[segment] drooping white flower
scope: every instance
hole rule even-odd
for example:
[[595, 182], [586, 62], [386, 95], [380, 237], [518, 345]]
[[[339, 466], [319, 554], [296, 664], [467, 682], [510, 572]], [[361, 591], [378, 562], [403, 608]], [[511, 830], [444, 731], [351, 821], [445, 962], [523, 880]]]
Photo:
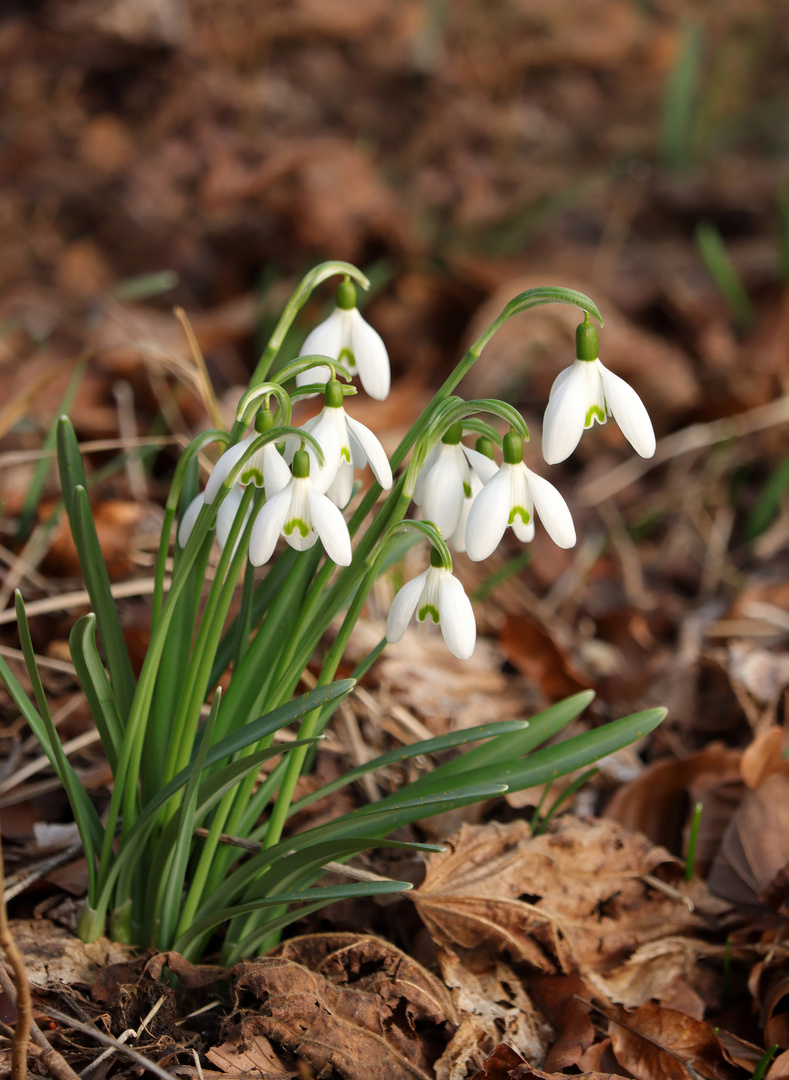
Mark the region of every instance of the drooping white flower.
[[[471, 496], [464, 499], [462, 511], [456, 528], [452, 535], [447, 540], [458, 553], [466, 553], [465, 533], [469, 514], [476, 498], [483, 489], [484, 485], [497, 473], [498, 467], [493, 459], [493, 444], [489, 445], [490, 453], [480, 452], [480, 445], [489, 443], [487, 439], [480, 439], [477, 443], [477, 450], [469, 461], [471, 467], [470, 478]], [[479, 456], [483, 458], [487, 465], [478, 460]]]
[[326, 385], [326, 404], [321, 413], [304, 424], [302, 428], [313, 435], [323, 451], [325, 464], [321, 468], [311, 447], [306, 447], [311, 460], [311, 474], [315, 479], [316, 487], [323, 492], [340, 508], [345, 508], [352, 495], [354, 469], [363, 469], [369, 464], [377, 481], [384, 490], [390, 489], [393, 481], [391, 467], [385, 452], [378, 439], [367, 427], [345, 413], [341, 383], [331, 379]]
[[[362, 317], [356, 306], [356, 290], [351, 282], [345, 281], [338, 288], [337, 305], [329, 317], [310, 332], [302, 347], [301, 355], [305, 356], [313, 354], [326, 356], [345, 364], [352, 374], [358, 374], [364, 390], [373, 398], [383, 400], [388, 396], [391, 380], [389, 360], [386, 348], [380, 336]], [[312, 383], [329, 381], [330, 373], [327, 367], [319, 366], [297, 375], [297, 384], [301, 386]]]
[[457, 547], [458, 530], [467, 508], [474, 496], [474, 473], [481, 481], [480, 487], [489, 481], [497, 470], [496, 463], [484, 455], [462, 444], [462, 425], [458, 423], [451, 426], [429, 454], [416, 480], [413, 498], [416, 505], [421, 506], [423, 518], [434, 523], [446, 540], [453, 539], [453, 544]]
[[511, 432], [504, 439], [504, 462], [498, 471], [477, 496], [469, 514], [465, 535], [467, 553], [472, 560], [480, 561], [488, 557], [498, 545], [507, 527], [511, 526], [518, 539], [528, 543], [535, 535], [534, 516], [538, 515], [550, 536], [559, 547], [568, 548], [575, 544], [576, 536], [571, 514], [564, 499], [553, 485], [527, 468], [523, 462], [523, 442], [519, 435]]
[[[284, 488], [290, 479], [290, 470], [273, 443], [268, 443], [248, 459], [217, 511], [216, 530], [218, 544], [223, 548], [240, 505], [244, 488], [250, 483], [264, 487], [267, 499]], [[186, 546], [203, 505], [210, 505], [215, 501], [226, 478], [248, 449], [249, 444], [246, 439], [229, 448], [218, 460], [207, 482], [205, 490], [192, 500], [183, 515], [178, 529], [177, 542], [182, 549]], [[248, 508], [245, 523], [250, 512]]]
[[476, 637], [476, 626], [471, 604], [461, 584], [450, 571], [442, 566], [431, 565], [428, 569], [403, 586], [394, 598], [386, 624], [386, 639], [393, 644], [402, 638], [415, 611], [418, 621], [424, 622], [429, 616], [435, 624], [439, 624], [446, 644], [452, 653], [460, 659], [468, 659], [473, 653]]
[[542, 445], [543, 455], [547, 463], [554, 464], [566, 459], [575, 449], [585, 428], [591, 427], [595, 421], [604, 424], [608, 416], [613, 416], [626, 438], [642, 457], [652, 457], [656, 447], [655, 436], [649, 416], [640, 398], [628, 383], [605, 367], [598, 357], [598, 335], [591, 323], [582, 323], [576, 330], [577, 360], [558, 375], [553, 384], [544, 417]]
[[300, 449], [294, 456], [293, 473], [286, 487], [267, 500], [254, 522], [250, 540], [249, 557], [252, 565], [261, 566], [269, 560], [274, 551], [279, 535], [283, 534], [288, 544], [297, 550], [305, 550], [311, 547], [320, 539], [329, 558], [339, 565], [349, 566], [352, 557], [351, 542], [347, 526], [340, 511], [316, 486], [310, 478], [310, 457], [306, 451]]

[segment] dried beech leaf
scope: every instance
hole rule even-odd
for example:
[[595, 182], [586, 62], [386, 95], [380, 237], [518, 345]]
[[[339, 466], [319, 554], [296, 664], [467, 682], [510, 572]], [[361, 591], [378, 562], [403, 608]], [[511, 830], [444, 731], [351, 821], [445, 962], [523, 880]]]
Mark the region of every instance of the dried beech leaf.
[[573, 975], [542, 975], [532, 978], [531, 985], [537, 1001], [550, 1020], [559, 1037], [551, 1045], [544, 1064], [547, 1071], [559, 1071], [569, 1066], [578, 1065], [582, 1054], [594, 1043], [595, 1029], [590, 1017], [591, 1008], [587, 1002], [590, 992], [583, 980]]
[[235, 967], [237, 1009], [254, 1017], [254, 1032], [270, 1040], [277, 1053], [280, 1048], [305, 1060], [318, 1076], [336, 1072], [348, 1080], [433, 1080], [432, 1063], [444, 1047], [455, 1013], [447, 990], [441, 983], [402, 952], [377, 938], [347, 934], [310, 935], [283, 943], [275, 954]]
[[482, 1057], [503, 1037], [509, 1047], [528, 1060], [544, 1059], [551, 1029], [537, 1011], [513, 969], [501, 960], [488, 961], [485, 957], [472, 954], [460, 955], [449, 947], [439, 948], [438, 958], [443, 980], [449, 988], [458, 1014], [462, 1018], [458, 1030], [435, 1066], [437, 1080], [465, 1080], [471, 1069], [483, 1067]]
[[756, 913], [762, 910], [762, 895], [767, 892], [778, 909], [785, 898], [779, 882], [773, 884], [789, 862], [789, 777], [773, 772], [756, 791], [749, 791], [731, 821], [707, 880], [710, 888], [715, 894]]
[[[638, 834], [627, 832], [614, 822], [568, 819], [561, 820], [553, 832], [532, 838], [524, 821], [462, 828], [451, 843], [452, 850], [429, 857], [425, 882], [411, 895], [431, 934], [438, 943], [507, 951], [515, 960], [528, 962], [542, 971], [574, 970], [584, 976], [612, 974], [645, 944], [705, 926], [702, 912], [714, 914], [725, 906], [709, 897], [702, 884], [680, 882], [676, 860]], [[674, 890], [667, 892], [643, 879], [661, 865], [674, 872]], [[696, 911], [690, 911], [683, 898], [692, 894]]]
[[632, 1012], [617, 1007], [601, 1010], [609, 1021], [609, 1033], [613, 1050], [618, 1062], [638, 1080], [698, 1080], [699, 1075], [715, 1080], [728, 1080], [739, 1075], [737, 1070], [725, 1060], [720, 1043], [710, 1025], [673, 1010], [648, 1002]]
[[234, 1076], [247, 1074], [263, 1080], [285, 1080], [295, 1074], [287, 1069], [274, 1052], [267, 1038], [255, 1031], [256, 1023], [255, 1018], [249, 1018], [232, 1030], [228, 1039], [220, 1045], [207, 1051], [205, 1057], [222, 1072]]
[[[551, 1073], [534, 1068], [525, 1063], [510, 1072], [508, 1080], [564, 1080], [566, 1073]], [[574, 1074], [573, 1080], [619, 1080], [619, 1075], [592, 1071]]]
[[510, 1047], [504, 1043], [500, 1043], [481, 1065], [481, 1069], [473, 1076], [472, 1080], [509, 1080], [512, 1070], [523, 1063], [523, 1059]]

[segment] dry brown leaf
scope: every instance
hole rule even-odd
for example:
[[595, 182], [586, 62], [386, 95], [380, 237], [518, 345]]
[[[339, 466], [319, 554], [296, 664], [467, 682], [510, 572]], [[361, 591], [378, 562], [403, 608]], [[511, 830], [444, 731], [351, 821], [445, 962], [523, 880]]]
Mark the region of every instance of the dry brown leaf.
[[780, 1054], [772, 1063], [765, 1077], [765, 1080], [786, 1080], [789, 1076], [789, 1049]]
[[720, 1043], [710, 1025], [673, 1010], [648, 1002], [631, 1013], [619, 1007], [602, 1010], [609, 1021], [609, 1032], [614, 1053], [620, 1064], [639, 1080], [698, 1080], [699, 1075], [717, 1080], [739, 1076], [738, 1072], [725, 1060]]
[[527, 1060], [543, 1060], [551, 1030], [533, 1005], [518, 976], [509, 965], [499, 959], [490, 961], [479, 954], [459, 954], [448, 946], [438, 950], [438, 958], [443, 980], [450, 990], [457, 1013], [461, 1018], [460, 1026], [435, 1067], [437, 1080], [465, 1080], [471, 1069], [483, 1067], [481, 1059], [501, 1038]]
[[24, 955], [28, 978], [32, 986], [43, 988], [56, 982], [69, 985], [82, 984], [91, 985], [102, 970], [108, 965], [127, 961], [133, 951], [127, 947], [102, 938], [92, 943], [84, 943], [62, 927], [58, 926], [46, 919], [14, 920], [14, 936], [18, 947]]
[[499, 631], [499, 643], [506, 659], [522, 673], [538, 684], [547, 701], [555, 701], [592, 686], [591, 682], [577, 667], [565, 649], [561, 648], [550, 635], [545, 627], [524, 616], [508, 615]]
[[232, 1029], [227, 1040], [219, 1046], [208, 1050], [205, 1055], [212, 1064], [216, 1065], [220, 1072], [236, 1076], [247, 1074], [263, 1080], [282, 1080], [299, 1074], [288, 1070], [274, 1052], [268, 1039], [256, 1031], [259, 1022], [253, 1016]]
[[456, 1021], [449, 992], [437, 979], [399, 950], [378, 938], [348, 934], [307, 935], [283, 943], [275, 953], [255, 962], [239, 964], [234, 970], [237, 1007], [244, 1013], [253, 1012], [255, 1035], [263, 1035], [275, 1045], [304, 1059], [319, 1074], [333, 1069], [350, 1080], [432, 1080], [432, 1065]]
[[789, 760], [783, 756], [783, 750], [787, 735], [782, 727], [773, 726], [757, 734], [749, 745], [742, 753], [740, 768], [743, 780], [750, 790], [756, 790], [773, 774], [778, 773], [784, 776], [789, 776]]
[[523, 1063], [521, 1056], [505, 1043], [500, 1043], [482, 1063], [479, 1071], [473, 1075], [472, 1080], [509, 1080], [513, 1069]]
[[769, 890], [771, 905], [780, 910], [787, 897], [783, 872], [789, 862], [789, 777], [774, 772], [757, 790], [748, 792], [731, 821], [707, 880], [712, 892], [740, 906], [756, 912], [761, 911]]
[[[656, 843], [678, 853], [681, 849], [682, 835], [696, 799], [701, 792], [735, 782], [739, 779], [740, 752], [727, 747], [722, 742], [713, 742], [703, 749], [678, 761], [673, 759], [657, 761], [647, 766], [639, 776], [619, 788], [606, 806], [603, 816], [618, 821], [628, 829], [640, 831]], [[697, 872], [705, 872], [714, 855], [729, 819], [717, 822], [717, 828], [712, 829], [709, 800], [705, 798], [696, 858]], [[691, 789], [696, 797], [691, 800]]]
[[[717, 914], [725, 907], [708, 895], [702, 884], [679, 882], [676, 860], [638, 834], [629, 833], [611, 821], [567, 819], [560, 821], [554, 831], [532, 838], [524, 821], [461, 828], [447, 853], [430, 856], [424, 884], [411, 895], [430, 933], [439, 943], [506, 951], [516, 960], [528, 962], [545, 973], [560, 969], [578, 972], [585, 978], [610, 976], [647, 943], [699, 929], [706, 924], [702, 913]], [[660, 866], [674, 876], [673, 892], [643, 880]], [[696, 910], [692, 912], [684, 899], [692, 897]]]
[[[562, 1080], [567, 1074], [559, 1072], [551, 1073], [537, 1069], [525, 1063], [510, 1072], [508, 1080]], [[612, 1074], [594, 1071], [588, 1071], [582, 1073], [574, 1074], [574, 1080], [618, 1080], [618, 1074]]]
[[595, 1033], [594, 1026], [590, 1018], [590, 1007], [587, 1002], [590, 992], [584, 981], [574, 975], [541, 975], [533, 978], [530, 983], [537, 1001], [550, 1020], [559, 1037], [551, 1045], [544, 1062], [547, 1071], [560, 1071], [566, 1067], [578, 1065], [582, 1054], [594, 1043]]

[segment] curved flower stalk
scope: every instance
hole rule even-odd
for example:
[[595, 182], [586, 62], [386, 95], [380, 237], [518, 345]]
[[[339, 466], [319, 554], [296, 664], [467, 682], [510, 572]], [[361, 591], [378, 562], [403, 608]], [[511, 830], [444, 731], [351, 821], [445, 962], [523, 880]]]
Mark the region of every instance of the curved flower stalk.
[[544, 417], [542, 446], [543, 456], [548, 464], [556, 464], [566, 459], [576, 448], [584, 430], [593, 426], [595, 421], [604, 424], [608, 416], [613, 416], [623, 433], [638, 454], [646, 458], [653, 456], [656, 446], [655, 436], [649, 416], [639, 396], [625, 381], [605, 367], [598, 358], [598, 335], [594, 326], [586, 320], [576, 328], [576, 359], [572, 366], [563, 370], [554, 381]]
[[[234, 483], [222, 502], [217, 513], [216, 534], [220, 549], [224, 547], [242, 500], [244, 488], [251, 483], [264, 488], [267, 499], [283, 489], [291, 478], [290, 470], [274, 443], [266, 443], [262, 448], [252, 454], [242, 468]], [[249, 449], [249, 442], [245, 439], [225, 451], [218, 460], [208, 480], [205, 490], [192, 500], [184, 513], [178, 529], [177, 542], [182, 549], [186, 546], [203, 505], [211, 505], [219, 494], [222, 486], [230, 473]], [[258, 413], [255, 430], [262, 433], [273, 428], [273, 415], [267, 408]]]
[[323, 451], [326, 464], [321, 470], [314, 454], [309, 448], [312, 474], [316, 476], [315, 485], [326, 494], [336, 506], [342, 509], [349, 503], [352, 494], [354, 469], [363, 469], [369, 464], [378, 483], [383, 490], [389, 490], [393, 482], [391, 467], [383, 447], [372, 431], [346, 413], [343, 404], [343, 389], [338, 380], [332, 379], [326, 384], [324, 409], [315, 417], [305, 423], [302, 429], [313, 435]]
[[[327, 319], [312, 330], [302, 346], [301, 355], [320, 354], [341, 362], [345, 361], [351, 374], [358, 374], [363, 388], [373, 398], [383, 400], [388, 396], [391, 380], [389, 360], [386, 348], [380, 336], [362, 317], [356, 306], [356, 289], [350, 280], [345, 280], [338, 289], [335, 309]], [[325, 382], [330, 378], [329, 367], [315, 367], [308, 373], [302, 373], [297, 376], [297, 385], [302, 386], [314, 381]]]
[[339, 565], [346, 566], [350, 564], [352, 556], [350, 537], [347, 526], [340, 511], [310, 478], [310, 456], [306, 450], [298, 450], [294, 456], [293, 473], [286, 487], [267, 500], [254, 523], [250, 540], [249, 557], [254, 567], [266, 564], [273, 554], [279, 535], [283, 534], [288, 544], [296, 550], [302, 551], [312, 547], [320, 539], [329, 558]]
[[403, 586], [394, 598], [387, 620], [385, 634], [388, 642], [395, 643], [402, 638], [412, 617], [416, 613], [417, 621], [424, 622], [429, 618], [440, 627], [445, 643], [452, 653], [460, 659], [468, 659], [473, 653], [476, 640], [476, 626], [472, 606], [460, 582], [453, 576], [451, 568], [446, 567], [438, 550], [434, 547], [431, 551], [431, 564], [429, 568]]
[[412, 501], [422, 508], [423, 517], [436, 525], [443, 537], [451, 541], [458, 550], [464, 550], [464, 546], [458, 547], [456, 540], [463, 544], [462, 537], [458, 536], [461, 521], [465, 519], [475, 494], [475, 479], [478, 492], [498, 471], [497, 465], [487, 456], [462, 444], [462, 424], [458, 422], [451, 425], [442, 438], [429, 454], [417, 478]]
[[523, 461], [523, 441], [518, 434], [511, 432], [504, 437], [504, 460], [500, 469], [477, 496], [469, 514], [465, 535], [467, 553], [472, 560], [480, 561], [488, 557], [498, 545], [507, 527], [511, 526], [518, 539], [528, 543], [535, 535], [534, 516], [538, 514], [549, 535], [560, 548], [573, 547], [577, 539], [570, 512], [564, 499], [553, 485], [527, 468]]

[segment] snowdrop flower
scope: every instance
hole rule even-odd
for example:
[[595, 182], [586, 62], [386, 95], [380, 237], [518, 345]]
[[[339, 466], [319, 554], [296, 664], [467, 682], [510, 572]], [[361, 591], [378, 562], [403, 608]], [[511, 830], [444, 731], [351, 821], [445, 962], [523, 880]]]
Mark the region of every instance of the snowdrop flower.
[[598, 336], [595, 327], [587, 321], [576, 328], [576, 359], [573, 365], [561, 372], [553, 383], [544, 417], [542, 448], [546, 463], [553, 464], [565, 460], [575, 449], [585, 428], [591, 427], [596, 420], [602, 425], [611, 414], [627, 439], [641, 456], [647, 458], [655, 453], [656, 443], [651, 421], [641, 400], [629, 384], [606, 368], [598, 358]]
[[495, 550], [507, 527], [511, 526], [518, 539], [528, 543], [534, 536], [534, 516], [536, 511], [550, 536], [559, 547], [568, 548], [575, 544], [576, 536], [571, 514], [563, 498], [554, 486], [528, 469], [523, 462], [523, 439], [512, 431], [504, 437], [503, 456], [504, 460], [500, 469], [477, 496], [470, 511], [466, 528], [465, 540], [468, 556], [476, 562], [485, 559]]
[[[251, 482], [263, 487], [268, 498], [282, 490], [290, 480], [290, 470], [273, 443], [268, 443], [248, 459], [219, 508], [217, 515], [216, 529], [218, 544], [223, 548], [240, 505], [244, 487]], [[203, 493], [199, 494], [188, 506], [180, 522], [177, 539], [180, 548], [186, 546], [203, 505], [211, 505], [217, 497], [226, 478], [248, 449], [247, 439], [229, 448], [219, 459], [211, 473]], [[271, 411], [264, 408], [256, 417], [256, 431], [262, 433], [274, 426]]]
[[385, 452], [378, 439], [367, 427], [346, 414], [343, 405], [342, 387], [338, 380], [331, 379], [326, 385], [324, 408], [318, 416], [308, 421], [303, 426], [317, 441], [324, 453], [325, 466], [321, 469], [311, 448], [306, 449], [311, 459], [311, 473], [315, 478], [315, 486], [340, 508], [344, 508], [352, 496], [354, 468], [363, 469], [369, 464], [377, 481], [384, 490], [390, 489], [393, 481], [391, 468]]
[[261, 566], [269, 560], [275, 549], [278, 537], [282, 533], [289, 545], [297, 550], [305, 550], [311, 547], [320, 539], [329, 558], [337, 564], [346, 566], [350, 564], [352, 555], [348, 529], [340, 511], [316, 486], [310, 478], [310, 456], [306, 450], [298, 450], [294, 456], [292, 475], [286, 487], [268, 499], [258, 515], [252, 530], [249, 549], [249, 559], [254, 566]]
[[[345, 363], [351, 373], [359, 375], [364, 390], [373, 398], [383, 400], [388, 396], [390, 385], [390, 370], [388, 354], [380, 335], [363, 319], [356, 306], [356, 291], [353, 284], [346, 280], [338, 287], [336, 307], [330, 316], [310, 333], [302, 346], [301, 355], [319, 354]], [[297, 375], [297, 384], [301, 386], [318, 381], [326, 382], [331, 376], [328, 367], [319, 366]]]
[[439, 624], [447, 647], [458, 659], [468, 659], [473, 653], [476, 637], [476, 626], [471, 604], [460, 582], [442, 565], [440, 556], [434, 548], [431, 552], [431, 566], [420, 575], [404, 585], [394, 598], [386, 624], [386, 639], [393, 644], [402, 638], [415, 611], [419, 622], [424, 622], [429, 616], [435, 624]]
[[438, 445], [431, 451], [418, 475], [414, 490], [413, 499], [416, 505], [421, 506], [423, 518], [433, 522], [446, 540], [451, 539], [456, 547], [457, 536], [466, 505], [474, 496], [474, 473], [482, 481], [477, 490], [490, 480], [497, 470], [496, 464], [483, 454], [462, 445], [462, 424], [458, 422], [449, 428]]

